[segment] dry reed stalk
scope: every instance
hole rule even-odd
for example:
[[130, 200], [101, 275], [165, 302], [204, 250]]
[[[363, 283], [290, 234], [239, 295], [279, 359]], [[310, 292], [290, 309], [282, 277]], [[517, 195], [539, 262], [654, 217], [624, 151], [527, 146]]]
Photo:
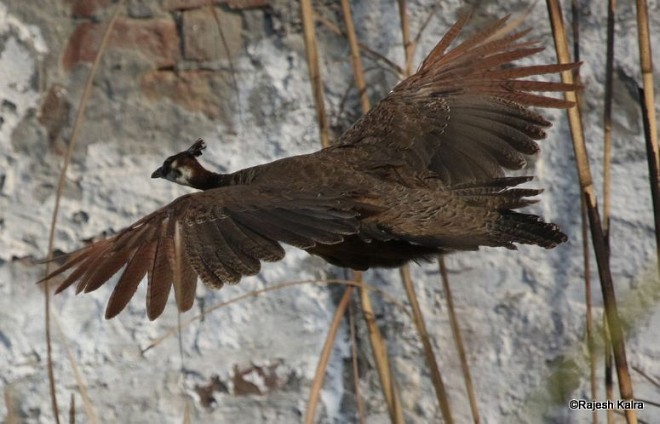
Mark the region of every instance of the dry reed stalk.
[[[617, 309], [614, 287], [609, 265], [608, 251], [604, 237], [587, 154], [578, 100], [575, 92], [566, 92], [564, 95], [567, 100], [577, 103], [573, 108], [567, 109], [582, 196], [586, 202], [592, 237], [601, 284], [604, 305], [612, 341], [621, 398], [627, 400], [633, 399], [633, 391], [627, 362], [623, 332]], [[557, 0], [546, 0], [551, 21], [557, 56], [560, 63], [570, 63], [567, 40], [560, 6]], [[564, 83], [573, 84], [573, 78], [572, 71], [562, 71], [561, 76]], [[629, 424], [637, 422], [636, 411], [627, 409], [626, 416]]]
[[[413, 311], [413, 319], [419, 336], [422, 343], [426, 361], [430, 369], [432, 382], [440, 410], [445, 423], [453, 423], [453, 418], [451, 412], [450, 404], [435, 355], [426, 327], [425, 322], [414, 287], [414, 284], [410, 276], [409, 266], [405, 265], [400, 268], [400, 275], [410, 304]], [[398, 4], [405, 58], [406, 77], [411, 75], [413, 71], [413, 55], [415, 47], [415, 43], [411, 42], [409, 20], [407, 12], [407, 5], [405, 0], [397, 0]]]
[[[583, 272], [585, 291], [586, 319], [586, 340], [587, 354], [589, 362], [590, 375], [589, 379], [590, 385], [591, 399], [597, 399], [596, 362], [595, 346], [593, 334], [593, 315], [592, 311], [590, 261], [589, 236], [589, 228], [587, 210], [584, 198], [581, 195], [580, 199], [582, 248], [583, 258]], [[573, 57], [576, 62], [580, 62], [580, 50], [579, 9], [577, 0], [571, 0], [573, 47]], [[573, 69], [573, 78], [579, 85], [580, 79], [579, 68]], [[598, 411], [594, 410], [592, 413], [592, 423], [597, 424], [598, 420]], [[604, 186], [608, 186], [607, 182]]]
[[358, 356], [356, 334], [356, 327], [353, 307], [351, 303], [349, 303], [349, 309], [348, 313], [349, 319], [349, 323], [351, 346], [352, 364], [353, 376], [358, 418], [360, 424], [365, 424], [366, 420], [366, 416], [364, 404], [360, 394], [359, 377]]
[[[583, 253], [585, 294], [586, 314], [586, 343], [589, 362], [590, 374], [590, 383], [591, 399], [597, 399], [596, 364], [595, 341], [593, 333], [593, 318], [591, 288], [589, 236], [588, 225], [587, 226], [588, 219], [586, 205], [583, 198], [581, 197], [582, 249]], [[592, 413], [592, 420], [594, 424], [598, 422], [596, 409]]]
[[12, 398], [12, 394], [10, 392], [10, 388], [7, 386], [5, 386], [4, 393], [4, 400], [6, 413], [5, 422], [7, 424], [19, 424], [20, 422], [19, 416], [14, 405], [14, 402]]
[[[79, 129], [84, 119], [84, 112], [91, 90], [93, 81], [113, 27], [126, 0], [120, 0], [115, 7], [113, 14], [107, 26], [87, 78], [79, 103], [78, 109], [72, 129], [71, 135], [58, 181], [54, 207], [50, 227], [45, 275], [47, 275], [51, 264], [55, 233], [60, 202], [66, 178], [66, 173], [77, 139]], [[50, 320], [50, 298], [49, 281], [44, 281], [45, 305], [45, 319], [47, 351], [47, 365], [52, 409], [56, 424], [60, 423], [59, 411], [55, 386], [55, 379], [52, 358], [52, 340]]]
[[[403, 422], [403, 413], [400, 402], [400, 398], [395, 378], [392, 372], [385, 342], [374, 320], [367, 318], [374, 315], [368, 291], [360, 289], [360, 297], [363, 315], [369, 331], [371, 345], [383, 392], [388, 406], [392, 422]], [[349, 4], [347, 0], [342, 0], [342, 7], [351, 53], [355, 81], [360, 94], [360, 102], [363, 113], [367, 113], [370, 107], [367, 95], [357, 38]], [[354, 281], [362, 283], [362, 273], [354, 270]]]
[[[660, 172], [659, 159], [657, 155], [657, 144], [654, 144], [654, 138], [652, 134], [652, 124], [649, 119], [653, 116], [653, 112], [649, 112], [648, 107], [648, 101], [645, 88], [639, 87], [640, 105], [642, 116], [643, 126], [646, 144], [647, 158], [649, 171], [649, 175], [654, 213], [656, 241], [656, 248], [658, 272], [660, 275], [660, 188], [659, 184], [660, 180]], [[650, 106], [654, 108], [653, 102]]]
[[413, 41], [411, 49], [411, 57], [414, 57], [414, 54], [423, 33], [426, 28], [435, 14], [437, 13], [438, 9], [442, 6], [442, 2], [436, 2], [432, 7], [424, 21], [422, 23], [418, 31], [418, 32]]
[[[205, 309], [205, 311], [184, 321], [180, 325], [181, 329], [185, 329], [194, 322], [200, 320], [205, 316], [217, 310], [225, 307], [251, 298], [255, 298], [263, 294], [305, 284], [336, 284], [363, 288], [368, 291], [378, 293], [384, 300], [393, 305], [401, 312], [412, 318], [410, 313], [404, 305], [393, 296], [386, 292], [372, 285], [352, 280], [332, 279], [326, 280], [313, 280], [291, 281], [249, 292], [236, 297], [227, 301], [222, 302]], [[144, 355], [147, 351], [161, 343], [166, 339], [176, 334], [180, 330], [176, 327], [171, 328], [145, 348], [140, 353]]]
[[341, 0], [342, 10], [346, 27], [347, 36], [349, 43], [351, 54], [351, 59], [356, 86], [359, 93], [360, 105], [363, 113], [366, 114], [370, 108], [370, 103], [367, 93], [360, 53], [359, 45], [358, 43], [352, 16], [350, 5], [348, 0]]
[[[356, 86], [358, 90], [362, 112], [366, 114], [370, 108], [370, 104], [366, 89], [366, 84], [364, 78], [364, 74], [361, 60], [360, 51], [350, 6], [348, 0], [342, 0], [341, 4], [346, 28], [346, 32], [351, 54], [351, 58]], [[360, 421], [364, 422], [364, 409], [359, 396], [359, 376], [357, 372], [357, 360], [355, 342], [352, 345], [352, 351], [357, 402]], [[372, 313], [370, 303], [365, 304], [363, 299], [368, 297], [368, 293], [364, 297], [361, 296], [363, 311], [368, 311]], [[362, 282], [361, 273], [354, 272], [354, 281], [358, 282]], [[385, 395], [388, 390], [385, 385], [382, 388]], [[352, 339], [354, 342], [354, 330], [351, 326]], [[374, 353], [374, 359], [378, 363], [379, 359]], [[385, 344], [382, 340], [376, 340], [381, 344]], [[364, 292], [361, 288], [360, 293]], [[350, 317], [352, 326], [352, 317]], [[389, 409], [392, 410], [392, 405]]]
[[[358, 46], [364, 53], [369, 55], [374, 59], [380, 61], [384, 63], [395, 72], [399, 75], [403, 75], [405, 71], [401, 67], [383, 55], [377, 52], [366, 45], [362, 43], [358, 42]], [[315, 15], [315, 19], [323, 25], [334, 33], [340, 35], [347, 36], [345, 32], [340, 29], [336, 24], [322, 16], [318, 15]]]
[[413, 44], [410, 39], [409, 19], [408, 17], [406, 0], [397, 0], [398, 7], [402, 34], [403, 40], [403, 44], [405, 56], [405, 66], [406, 76], [412, 75], [413, 71], [412, 63], [413, 61]]
[[[404, 423], [403, 411], [399, 395], [392, 373], [386, 346], [381, 333], [375, 321], [375, 317], [368, 292], [361, 287], [360, 291], [360, 295], [363, 317], [367, 326], [373, 354], [381, 384], [390, 415], [391, 422], [397, 424]], [[356, 280], [362, 282], [360, 271], [354, 271]]]
[[476, 395], [467, 357], [466, 351], [454, 306], [453, 297], [449, 281], [448, 274], [444, 258], [440, 258], [438, 262], [444, 293], [445, 291], [446, 300], [452, 333], [455, 345], [458, 353], [462, 371], [470, 406], [472, 417], [475, 424], [480, 423], [480, 415], [476, 399]]
[[[354, 282], [360, 285], [360, 296], [365, 322], [369, 328], [370, 340], [382, 387], [392, 420], [398, 422], [403, 422], [403, 415], [400, 405], [399, 398], [389, 364], [384, 340], [373, 319], [369, 319], [368, 315], [374, 317], [368, 292], [364, 290], [362, 285], [361, 273], [354, 272]], [[304, 31], [308, 65], [317, 115], [322, 144], [324, 148], [329, 146], [328, 122], [323, 99], [323, 89], [318, 61], [318, 51], [315, 38], [314, 26], [315, 22], [313, 9], [309, 0], [301, 0], [301, 8]], [[314, 385], [319, 384], [318, 379], [314, 378]], [[356, 38], [354, 32], [354, 26], [351, 26], [353, 33], [352, 37]]]
[[318, 51], [315, 34], [315, 23], [311, 0], [300, 0], [303, 26], [308, 68], [317, 117], [317, 122], [319, 129], [322, 146], [325, 148], [330, 145], [329, 134], [329, 125], [327, 116], [325, 111], [323, 85], [320, 71]]
[[334, 345], [339, 327], [348, 307], [354, 288], [349, 286], [344, 292], [341, 300], [338, 305], [334, 315], [325, 340], [317, 366], [315, 375], [311, 389], [304, 420], [304, 424], [313, 424], [315, 413], [323, 384], [325, 375], [331, 354], [333, 345]]
[[447, 394], [428, 333], [426, 327], [424, 319], [410, 274], [408, 265], [404, 265], [400, 269], [401, 276], [403, 283], [413, 314], [413, 319], [419, 336], [422, 342], [424, 353], [431, 373], [431, 377], [437, 400], [444, 422], [449, 424], [454, 422], [452, 417], [450, 405]]
[[[602, 327], [603, 331], [604, 351], [604, 374], [606, 398], [609, 401], [613, 401], [614, 397], [613, 366], [613, 361], [612, 344], [605, 314], [603, 314], [603, 322]], [[614, 424], [614, 410], [608, 409], [606, 413], [608, 424]]]
[[614, 49], [614, 28], [616, 12], [616, 0], [608, 0], [607, 33], [606, 68], [605, 84], [604, 113], [603, 119], [604, 139], [603, 176], [603, 228], [606, 240], [609, 245], [609, 232], [611, 209], [611, 143], [612, 121], [611, 116], [612, 104], [613, 71]]
[[[329, 133], [329, 125], [325, 110], [323, 88], [319, 64], [318, 51], [315, 34], [315, 22], [314, 15], [310, 0], [300, 0], [308, 67], [317, 117], [322, 147], [325, 148], [330, 146]], [[322, 388], [332, 346], [334, 342], [338, 326], [346, 310], [353, 289], [351, 287], [345, 291], [334, 317], [323, 347], [310, 392], [305, 418], [305, 422], [312, 424], [318, 400]]]
[[[613, 71], [614, 49], [614, 28], [616, 12], [616, 0], [608, 0], [607, 33], [606, 68], [605, 85], [604, 111], [603, 124], [604, 136], [603, 179], [603, 191], [604, 201], [603, 210], [604, 216], [603, 229], [605, 241], [609, 250], [610, 217], [611, 215], [611, 143], [612, 121], [611, 117], [612, 105]], [[610, 347], [609, 333], [604, 333], [608, 336], [604, 338], [605, 346], [605, 356], [606, 376], [605, 383], [607, 396], [609, 400], [613, 395], [612, 368], [612, 355]], [[607, 411], [608, 422], [612, 422], [614, 418], [613, 412]], [[587, 313], [590, 314], [590, 303], [587, 306]], [[594, 393], [594, 389], [592, 387], [592, 398], [596, 399]]]
[[85, 413], [89, 423], [96, 424], [100, 422], [99, 418], [90, 396], [85, 379], [84, 375], [78, 366], [67, 338], [56, 315], [53, 315], [53, 320], [65, 350], [66, 355], [74, 375], [82, 400]]
[[212, 14], [217, 27], [224, 50], [227, 56], [229, 66], [236, 97], [236, 103], [238, 107], [239, 116], [242, 121], [242, 110], [240, 105], [239, 96], [239, 91], [238, 84], [236, 76], [237, 75], [234, 64], [230, 49], [220, 23], [220, 19], [214, 6], [214, 0], [209, 0], [208, 6]]
[[641, 369], [633, 364], [632, 369], [638, 373], [643, 377], [650, 383], [656, 387], [658, 389], [660, 389], [660, 381], [657, 380], [650, 376]]
[[76, 412], [75, 405], [75, 398], [72, 392], [70, 398], [69, 417], [69, 423], [71, 424], [75, 424], [75, 410]]
[[183, 420], [182, 421], [183, 424], [192, 424], [191, 411], [190, 405], [187, 401], [185, 405]]
[[643, 119], [645, 123], [646, 140], [652, 198], [654, 211], [656, 242], [656, 252], [658, 273], [660, 274], [660, 171], [658, 165], [660, 158], [660, 152], [658, 148], [657, 129], [654, 102], [654, 95], [653, 69], [648, 12], [648, 3], [644, 0], [636, 0], [638, 41], [643, 88]]

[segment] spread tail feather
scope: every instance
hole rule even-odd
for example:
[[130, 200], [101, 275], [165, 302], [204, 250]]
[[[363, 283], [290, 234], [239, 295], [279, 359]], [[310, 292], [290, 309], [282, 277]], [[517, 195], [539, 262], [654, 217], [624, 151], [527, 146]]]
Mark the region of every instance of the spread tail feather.
[[541, 218], [535, 215], [520, 213], [509, 210], [501, 210], [501, 217], [497, 223], [497, 232], [504, 246], [508, 248], [515, 249], [515, 243], [538, 245], [547, 249], [553, 248], [562, 243], [566, 242], [568, 238], [560, 229], [556, 224], [544, 222]]

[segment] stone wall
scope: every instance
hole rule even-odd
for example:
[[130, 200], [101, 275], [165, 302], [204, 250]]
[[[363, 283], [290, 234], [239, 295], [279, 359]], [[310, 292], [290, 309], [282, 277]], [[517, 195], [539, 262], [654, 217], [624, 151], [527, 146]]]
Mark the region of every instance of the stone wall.
[[[131, 0], [119, 17], [96, 75], [63, 193], [55, 240], [57, 251], [72, 251], [86, 240], [116, 231], [189, 190], [148, 176], [166, 157], [187, 147], [195, 139], [202, 136], [209, 146], [202, 159], [211, 168], [228, 171], [318, 149], [320, 145], [306, 64], [298, 2], [279, 0], [198, 0]], [[187, 413], [197, 422], [284, 423], [301, 421], [318, 358], [342, 288], [305, 284], [254, 296], [212, 312], [213, 305], [284, 282], [346, 276], [344, 272], [292, 248], [283, 262], [264, 265], [262, 273], [215, 293], [199, 286], [195, 308], [181, 317], [181, 323], [203, 312], [204, 317], [146, 351], [142, 351], [180, 323], [173, 302], [156, 322], [146, 320], [143, 286], [125, 312], [111, 322], [102, 319], [109, 286], [79, 297], [70, 290], [53, 298], [53, 353], [60, 410], [67, 411], [71, 394], [76, 402], [76, 422], [134, 422], [180, 422]], [[6, 0], [0, 4], [0, 390], [5, 396], [0, 415], [12, 411], [25, 423], [53, 422], [47, 378], [43, 287], [34, 285], [45, 269], [36, 262], [45, 256], [57, 181], [90, 66], [116, 3], [108, 0], [61, 0], [46, 2]], [[548, 111], [553, 126], [539, 156], [529, 162], [535, 186], [545, 188], [542, 202], [529, 208], [562, 226], [571, 241], [551, 251], [523, 245], [517, 252], [494, 249], [451, 255], [447, 264], [484, 422], [590, 422], [591, 413], [568, 411], [567, 398], [589, 398], [588, 369], [583, 356], [585, 311], [579, 198], [572, 150], [564, 112]], [[622, 309], [628, 318], [629, 363], [660, 379], [660, 325], [652, 215], [640, 114], [635, 98], [639, 78], [634, 9], [622, 3], [617, 27], [613, 165], [612, 268]], [[414, 324], [398, 306], [375, 293], [377, 321], [387, 337], [408, 423], [438, 422], [440, 415]], [[596, 182], [600, 191], [601, 130], [605, 51], [605, 4], [582, 2], [582, 68], [585, 122]], [[457, 422], [471, 421], [436, 265], [411, 266]], [[317, 27], [327, 107], [333, 130], [338, 134], [360, 115], [347, 42], [320, 23]], [[320, 422], [355, 422], [356, 414], [348, 323], [343, 323], [331, 358], [319, 413]], [[352, 1], [360, 41], [395, 62], [404, 62], [396, 1]], [[366, 403], [369, 423], [389, 422], [363, 323], [357, 319], [361, 393]], [[421, 37], [415, 56], [417, 64], [456, 18], [461, 1], [444, 1]], [[377, 101], [399, 78], [382, 60], [364, 55], [371, 99]], [[527, 1], [477, 1], [472, 30], [497, 17], [526, 10]], [[530, 60], [537, 63], [554, 61], [552, 38], [544, 4], [534, 5], [527, 23], [549, 49]], [[377, 270], [365, 273], [365, 280], [406, 304], [397, 271]], [[407, 1], [413, 35], [421, 27], [435, 1]], [[334, 1], [315, 2], [317, 13], [342, 27], [340, 8]], [[658, 399], [658, 389], [634, 372], [635, 393], [639, 398]], [[654, 49], [660, 49], [660, 5], [650, 2]], [[660, 410], [649, 406], [639, 415], [648, 422], [660, 420]], [[595, 317], [600, 318], [600, 296], [593, 264]], [[90, 397], [93, 410], [85, 410], [83, 393]]]

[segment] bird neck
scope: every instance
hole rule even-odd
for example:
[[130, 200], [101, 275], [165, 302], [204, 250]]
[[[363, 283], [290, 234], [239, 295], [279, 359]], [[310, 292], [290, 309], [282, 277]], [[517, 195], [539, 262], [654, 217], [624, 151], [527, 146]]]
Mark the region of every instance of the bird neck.
[[207, 190], [220, 187], [231, 185], [232, 183], [230, 174], [223, 174], [210, 171], [200, 166], [199, 168], [195, 170], [194, 174], [189, 182], [192, 187], [201, 190]]

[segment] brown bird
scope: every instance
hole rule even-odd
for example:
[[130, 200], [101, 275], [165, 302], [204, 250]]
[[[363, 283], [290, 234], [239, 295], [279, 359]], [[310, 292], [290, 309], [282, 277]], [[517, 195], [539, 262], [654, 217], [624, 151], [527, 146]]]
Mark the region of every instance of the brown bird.
[[536, 42], [521, 40], [529, 31], [505, 32], [506, 18], [496, 22], [449, 50], [467, 20], [466, 15], [451, 28], [420, 66], [416, 74], [403, 81], [329, 148], [310, 154], [291, 157], [225, 175], [205, 170], [197, 160], [205, 146], [200, 139], [186, 151], [170, 157], [152, 175], [204, 191], [184, 195], [106, 240], [98, 241], [68, 255], [62, 265], [43, 280], [71, 271], [58, 287], [57, 293], [77, 282], [77, 292], [93, 292], [124, 267], [107, 305], [106, 318], [114, 317], [125, 307], [146, 274], [147, 278], [147, 314], [153, 320], [163, 312], [172, 285], [179, 310], [186, 311], [192, 306], [198, 277], [208, 286], [216, 289], [259, 272], [261, 261], [279, 261], [285, 255], [281, 242], [320, 256], [332, 264], [362, 270], [372, 267], [392, 267], [453, 251], [476, 250], [480, 246], [501, 246], [515, 250], [514, 242], [552, 248], [568, 239], [555, 224], [543, 222], [539, 217], [513, 211], [530, 203], [541, 190], [514, 188], [532, 177], [505, 177], [504, 169], [521, 169], [525, 164], [525, 155], [534, 154], [550, 123], [528, 106], [568, 108], [571, 102], [529, 93], [533, 91], [562, 92], [576, 89], [572, 84], [518, 79], [573, 69], [575, 64], [556, 64], [514, 67], [510, 63], [541, 51]]

